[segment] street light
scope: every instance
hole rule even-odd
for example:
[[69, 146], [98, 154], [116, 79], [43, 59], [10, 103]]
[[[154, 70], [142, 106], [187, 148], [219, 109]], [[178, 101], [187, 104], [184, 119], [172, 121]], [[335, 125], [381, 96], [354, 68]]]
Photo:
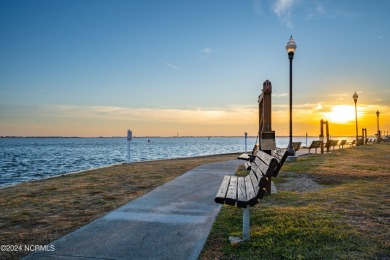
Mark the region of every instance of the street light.
[[377, 110], [376, 114], [377, 116], [377, 143], [380, 143], [380, 137], [379, 122], [379, 116], [380, 112]]
[[358, 130], [357, 115], [357, 104], [358, 94], [356, 92], [355, 90], [355, 92], [352, 97], [353, 97], [355, 105], [355, 114], [356, 130], [356, 146], [360, 145], [359, 144], [358, 139]]
[[297, 46], [293, 39], [291, 35], [290, 39], [286, 45], [286, 50], [288, 54], [288, 57], [290, 61], [290, 87], [289, 91], [290, 96], [289, 105], [289, 143], [287, 151], [288, 151], [291, 156], [295, 156], [295, 152], [292, 145], [292, 62], [294, 55]]

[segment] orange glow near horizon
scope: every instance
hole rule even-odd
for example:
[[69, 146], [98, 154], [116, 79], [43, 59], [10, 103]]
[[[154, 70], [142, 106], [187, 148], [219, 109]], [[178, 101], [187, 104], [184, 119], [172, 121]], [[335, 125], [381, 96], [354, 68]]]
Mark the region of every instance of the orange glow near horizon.
[[[174, 136], [178, 133], [182, 136], [239, 136], [246, 132], [250, 135], [257, 136], [258, 126], [258, 109], [256, 105], [233, 105], [224, 107], [188, 109], [156, 108], [136, 108], [101, 106], [39, 106], [26, 112], [22, 118], [5, 117], [0, 125], [0, 136], [79, 136], [83, 137], [104, 136], [125, 136], [127, 129], [132, 129], [135, 136]], [[318, 136], [320, 132], [320, 119], [329, 121], [329, 128], [331, 136], [355, 136], [356, 132], [354, 105], [339, 104], [335, 105], [324, 102], [314, 103], [296, 104], [293, 110], [293, 136], [304, 136], [307, 132], [308, 136]], [[390, 107], [381, 105], [361, 104], [358, 108], [358, 131], [360, 136], [362, 128], [367, 128], [368, 136], [373, 136], [377, 130], [377, 118], [376, 111], [380, 110], [379, 126], [382, 131], [390, 131]], [[288, 105], [274, 105], [272, 113], [272, 129], [276, 131], [277, 136], [288, 136], [289, 130]]]
[[[337, 105], [332, 107], [330, 112], [324, 112], [323, 114], [326, 120], [336, 123], [346, 123], [350, 122], [355, 121], [355, 110], [354, 106], [350, 105]], [[358, 112], [358, 116], [362, 113]]]

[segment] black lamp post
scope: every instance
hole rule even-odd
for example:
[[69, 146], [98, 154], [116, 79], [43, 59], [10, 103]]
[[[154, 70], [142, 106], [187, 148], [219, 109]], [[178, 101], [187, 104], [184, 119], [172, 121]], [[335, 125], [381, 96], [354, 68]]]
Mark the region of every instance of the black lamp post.
[[380, 112], [377, 110], [376, 114], [377, 116], [377, 143], [380, 143], [380, 137], [379, 122], [379, 116]]
[[359, 144], [358, 139], [358, 130], [357, 115], [357, 103], [358, 95], [355, 90], [355, 94], [354, 92], [353, 97], [355, 105], [355, 114], [356, 130], [356, 146], [360, 145]]
[[286, 48], [290, 62], [290, 86], [289, 90], [290, 94], [289, 107], [289, 143], [287, 151], [288, 151], [291, 156], [295, 155], [295, 152], [292, 145], [292, 62], [294, 55], [297, 46], [293, 39], [292, 35], [289, 41], [286, 45]]

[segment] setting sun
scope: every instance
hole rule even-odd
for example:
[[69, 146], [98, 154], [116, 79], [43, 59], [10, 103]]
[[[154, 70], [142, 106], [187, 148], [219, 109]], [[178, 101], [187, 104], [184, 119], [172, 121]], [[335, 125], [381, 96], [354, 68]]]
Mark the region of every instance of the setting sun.
[[323, 113], [326, 119], [330, 121], [330, 122], [339, 123], [345, 123], [356, 120], [355, 119], [355, 111], [353, 106], [347, 105], [339, 105], [332, 107], [330, 112], [325, 112]]

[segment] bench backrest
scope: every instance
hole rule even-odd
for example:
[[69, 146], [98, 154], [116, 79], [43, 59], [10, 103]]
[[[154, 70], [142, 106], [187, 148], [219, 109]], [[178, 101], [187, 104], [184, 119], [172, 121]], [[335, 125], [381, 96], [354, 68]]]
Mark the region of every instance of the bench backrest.
[[254, 160], [251, 164], [251, 170], [249, 174], [249, 178], [254, 185], [256, 187], [254, 191], [256, 195], [256, 197], [261, 199], [265, 195], [266, 191], [265, 188], [268, 182], [270, 177], [276, 177], [279, 171], [287, 157], [288, 153], [287, 151], [280, 157], [275, 157], [268, 154], [260, 150], [259, 150]]
[[269, 177], [273, 176], [273, 173], [277, 166], [278, 162], [278, 160], [274, 157], [262, 151], [258, 151], [258, 152], [254, 161], [252, 162], [251, 166], [252, 172], [253, 170], [256, 174], [260, 174], [263, 176]]
[[323, 141], [312, 141], [312, 142], [309, 148], [311, 149], [312, 148], [319, 148], [321, 146], [322, 142]]
[[328, 148], [330, 148], [333, 144], [333, 140], [329, 140], [327, 141], [329, 142], [325, 143], [325, 147]]
[[340, 144], [340, 146], [342, 146], [346, 144], [347, 140], [342, 140]]
[[298, 151], [300, 148], [302, 142], [292, 142], [293, 149], [296, 151]]
[[288, 156], [290, 156], [286, 148], [285, 150], [283, 149], [277, 148], [274, 152], [274, 156], [277, 158], [278, 162], [279, 162], [277, 167], [274, 172], [273, 177], [276, 177], [282, 167]]
[[332, 144], [330, 145], [335, 146], [338, 144], [339, 140], [332, 140]]

